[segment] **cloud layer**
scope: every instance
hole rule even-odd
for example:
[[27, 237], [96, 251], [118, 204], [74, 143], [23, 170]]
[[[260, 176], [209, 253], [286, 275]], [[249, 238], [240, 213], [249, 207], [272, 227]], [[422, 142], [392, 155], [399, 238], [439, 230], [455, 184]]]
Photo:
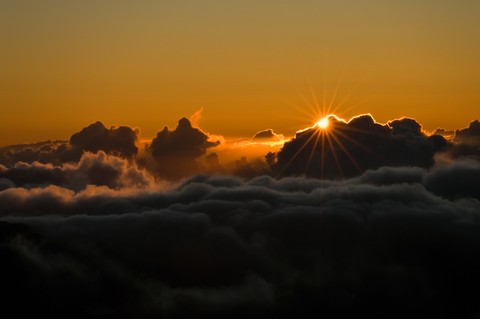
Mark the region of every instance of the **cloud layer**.
[[[379, 125], [368, 114], [345, 121], [331, 117], [328, 134], [315, 127], [300, 132], [277, 153], [269, 153], [264, 161], [241, 157], [227, 170], [216, 153], [207, 153], [215, 144], [208, 135], [183, 118], [174, 130], [165, 129], [159, 133], [145, 153], [154, 157], [157, 167], [149, 172], [137, 166], [137, 131], [126, 127], [108, 129], [98, 121], [73, 135], [69, 142], [55, 141], [6, 148], [0, 151], [0, 269], [3, 312], [26, 316], [42, 314], [54, 317], [103, 318], [295, 318], [365, 316], [376, 318], [474, 318], [480, 316], [479, 296], [480, 276], [480, 167], [476, 121], [449, 140], [437, 135], [428, 136], [416, 120], [406, 118]], [[165, 178], [174, 180], [182, 177], [186, 179], [165, 183]]]
[[113, 189], [128, 188], [139, 188], [149, 186], [153, 184], [153, 179], [146, 171], [138, 169], [135, 164], [125, 159], [107, 154], [103, 151], [94, 154], [88, 152], [84, 153], [78, 163], [72, 164], [63, 164], [59, 166], [37, 162], [30, 164], [23, 162], [18, 162], [12, 167], [8, 168], [0, 164], [0, 180], [4, 180], [4, 185], [10, 185], [10, 187], [20, 187], [29, 189], [36, 187], [43, 187], [54, 185], [77, 191], [84, 189], [89, 185], [106, 186]]
[[[474, 291], [480, 283], [480, 214], [480, 165], [475, 162], [464, 162], [430, 170], [408, 167], [386, 167], [371, 171], [349, 180], [335, 181], [300, 178], [274, 179], [263, 175], [246, 182], [236, 178], [196, 176], [169, 190], [159, 191], [152, 188], [128, 192], [103, 188], [90, 188], [78, 193], [56, 186], [29, 189], [10, 188], [0, 192], [0, 213], [5, 223], [1, 224], [2, 273], [10, 276], [4, 289], [13, 291], [7, 304], [16, 305], [15, 293], [23, 292], [23, 298], [43, 311], [67, 314], [76, 308], [80, 317], [154, 317], [217, 316], [281, 318], [316, 316], [334, 317], [361, 314], [385, 318], [395, 311], [395, 316], [446, 318], [456, 315], [468, 317], [480, 311]], [[23, 265], [13, 269], [8, 265]]]

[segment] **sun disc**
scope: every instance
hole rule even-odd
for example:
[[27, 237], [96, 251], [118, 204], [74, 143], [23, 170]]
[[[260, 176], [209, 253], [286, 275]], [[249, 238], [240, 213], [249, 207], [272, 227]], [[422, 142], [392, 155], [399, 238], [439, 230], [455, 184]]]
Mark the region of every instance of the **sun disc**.
[[321, 129], [327, 129], [329, 125], [329, 121], [328, 118], [324, 118], [322, 119], [317, 122], [317, 126]]

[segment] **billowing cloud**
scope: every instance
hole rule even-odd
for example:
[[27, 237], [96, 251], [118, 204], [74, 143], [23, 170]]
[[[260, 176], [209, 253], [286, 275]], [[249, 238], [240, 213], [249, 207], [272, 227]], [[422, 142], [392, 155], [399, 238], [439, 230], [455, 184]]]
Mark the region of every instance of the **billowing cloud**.
[[452, 140], [454, 136], [455, 132], [452, 130], [447, 130], [443, 128], [437, 128], [437, 129], [433, 131], [432, 135], [439, 135], [444, 137], [448, 140]]
[[284, 136], [276, 133], [271, 129], [267, 129], [267, 130], [260, 131], [256, 133], [252, 139], [252, 140], [257, 141], [266, 141], [271, 140], [276, 141], [280, 141], [284, 140]]
[[257, 176], [266, 175], [270, 173], [269, 167], [268, 167], [267, 163], [258, 158], [253, 161], [249, 161], [246, 156], [242, 156], [241, 158], [235, 161], [235, 166], [231, 173], [231, 174], [248, 179], [253, 178]]
[[301, 175], [330, 178], [348, 177], [360, 174], [368, 169], [373, 169], [385, 166], [407, 166], [430, 167], [434, 164], [434, 154], [447, 146], [447, 141], [441, 136], [436, 135], [428, 136], [423, 132], [420, 124], [414, 120], [407, 118], [391, 121], [384, 125], [378, 123], [369, 115], [362, 115], [353, 118], [347, 122], [333, 116], [329, 117], [329, 126], [325, 130], [317, 126], [298, 132], [292, 140], [284, 144], [283, 148], [277, 153], [277, 160], [272, 166], [272, 170], [279, 175]]
[[434, 193], [447, 198], [454, 199], [469, 197], [480, 200], [480, 161], [462, 161], [456, 163], [453, 165], [446, 166], [436, 170], [434, 174], [427, 175], [425, 179], [425, 184], [427, 188]]
[[193, 127], [188, 119], [182, 118], [175, 129], [171, 131], [166, 127], [157, 133], [157, 136], [153, 139], [149, 149], [151, 153], [158, 163], [158, 174], [162, 177], [172, 179], [188, 176], [200, 170], [200, 164], [195, 160], [205, 154], [207, 149], [215, 146], [220, 143], [216, 141], [210, 141], [208, 135], [203, 132], [199, 129]]
[[21, 162], [16, 163], [13, 167], [7, 168], [0, 165], [0, 179], [8, 180], [10, 183], [9, 188], [17, 186], [26, 188], [43, 187], [51, 185], [56, 185], [78, 191], [84, 189], [89, 185], [106, 186], [113, 189], [150, 186], [153, 182], [153, 178], [146, 172], [138, 169], [134, 163], [118, 157], [109, 155], [102, 151], [94, 154], [88, 152], [84, 153], [78, 163], [72, 164], [63, 164], [60, 166], [55, 166], [38, 162], [29, 163]]
[[467, 128], [461, 129], [457, 129], [455, 132], [455, 140], [458, 142], [462, 142], [473, 145], [480, 146], [480, 124], [479, 120], [476, 120], [471, 122]]
[[49, 163], [57, 165], [67, 162], [71, 162], [78, 161], [81, 156], [81, 150], [75, 149], [66, 141], [46, 141], [37, 143], [18, 145], [13, 145], [0, 148], [0, 163], [7, 166], [13, 166], [18, 162], [32, 163], [36, 161], [43, 163]]
[[138, 130], [134, 130], [126, 126], [106, 128], [103, 123], [98, 121], [74, 134], [70, 137], [70, 144], [74, 147], [83, 151], [95, 152], [102, 151], [111, 154], [131, 159], [137, 154], [138, 150], [135, 144], [137, 138]]
[[[176, 184], [162, 182], [136, 166], [136, 144], [138, 132], [127, 127], [107, 128], [98, 121], [73, 135], [69, 142], [53, 141], [3, 148], [0, 153], [0, 271], [4, 312], [26, 317], [39, 313], [53, 317], [110, 318], [180, 318], [197, 317], [214, 318], [237, 317], [288, 318], [365, 316], [380, 318], [390, 317], [393, 311], [398, 318], [472, 318], [480, 315], [477, 290], [480, 283], [480, 166], [476, 120], [449, 140], [437, 135], [429, 136], [414, 119], [404, 118], [379, 125], [368, 114], [345, 121], [331, 116], [326, 131], [317, 126], [299, 132], [275, 154], [270, 147], [264, 161], [255, 156], [244, 156], [243, 142], [252, 147], [262, 144], [262, 138], [248, 139], [224, 148], [239, 148], [232, 167], [223, 166], [211, 136], [182, 118], [175, 130], [165, 129], [157, 134], [146, 153], [155, 159], [159, 176], [171, 179], [188, 177]], [[257, 134], [268, 139], [277, 134], [267, 130]], [[198, 123], [201, 111], [191, 118]], [[201, 171], [207, 175], [193, 175]]]
[[210, 153], [205, 157], [207, 166], [207, 172], [211, 173], [212, 174], [225, 174], [226, 171], [222, 164], [221, 164], [217, 153]]
[[9, 166], [13, 166], [18, 162], [24, 162], [29, 163], [38, 162], [46, 164], [60, 165], [69, 162], [78, 162], [82, 156], [82, 152], [94, 152], [103, 151], [108, 154], [114, 155], [133, 160], [138, 151], [136, 144], [139, 131], [126, 126], [106, 128], [102, 122], [96, 122], [79, 131], [71, 136], [69, 141], [50, 141], [21, 145], [16, 145], [4, 147], [0, 149], [0, 163]]
[[[11, 188], [0, 191], [0, 233], [2, 288], [10, 293], [3, 299], [6, 305], [20, 313], [38, 312], [58, 315], [70, 314], [73, 308], [79, 317], [184, 317], [201, 316], [218, 318], [228, 316], [276, 318], [365, 315], [382, 318], [394, 312], [399, 317], [449, 318], [453, 316], [472, 317], [480, 313], [475, 291], [480, 283], [478, 272], [480, 265], [480, 198], [478, 193], [480, 166], [475, 162], [462, 162], [429, 170], [416, 167], [384, 167], [347, 180], [334, 181], [294, 177], [279, 179], [263, 176], [246, 181], [226, 176], [195, 176], [169, 190], [146, 189], [130, 192], [101, 188], [89, 189], [76, 193], [58, 186], [31, 189]], [[463, 182], [466, 175], [473, 176], [463, 188], [458, 188], [452, 198], [450, 188]], [[20, 303], [34, 306], [18, 307]]]
[[453, 134], [450, 136], [451, 142], [446, 150], [440, 154], [442, 159], [446, 158], [450, 160], [465, 159], [475, 160], [480, 161], [480, 122], [477, 120], [471, 122], [467, 128], [459, 129], [455, 130]]

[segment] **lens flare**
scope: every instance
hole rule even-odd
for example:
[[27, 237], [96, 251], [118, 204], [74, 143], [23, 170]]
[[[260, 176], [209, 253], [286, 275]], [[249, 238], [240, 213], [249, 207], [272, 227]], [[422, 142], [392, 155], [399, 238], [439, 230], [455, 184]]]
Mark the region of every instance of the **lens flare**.
[[317, 127], [319, 127], [319, 128], [324, 130], [328, 128], [329, 124], [330, 124], [328, 118], [326, 117], [324, 118], [323, 118], [316, 123]]

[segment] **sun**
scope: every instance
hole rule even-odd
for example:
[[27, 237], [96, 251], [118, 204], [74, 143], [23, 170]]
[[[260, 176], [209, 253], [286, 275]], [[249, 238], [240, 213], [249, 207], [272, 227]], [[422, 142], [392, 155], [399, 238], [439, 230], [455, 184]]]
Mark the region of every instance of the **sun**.
[[328, 118], [326, 117], [321, 119], [316, 123], [316, 125], [317, 127], [323, 130], [327, 129], [328, 128], [330, 123], [329, 122]]

